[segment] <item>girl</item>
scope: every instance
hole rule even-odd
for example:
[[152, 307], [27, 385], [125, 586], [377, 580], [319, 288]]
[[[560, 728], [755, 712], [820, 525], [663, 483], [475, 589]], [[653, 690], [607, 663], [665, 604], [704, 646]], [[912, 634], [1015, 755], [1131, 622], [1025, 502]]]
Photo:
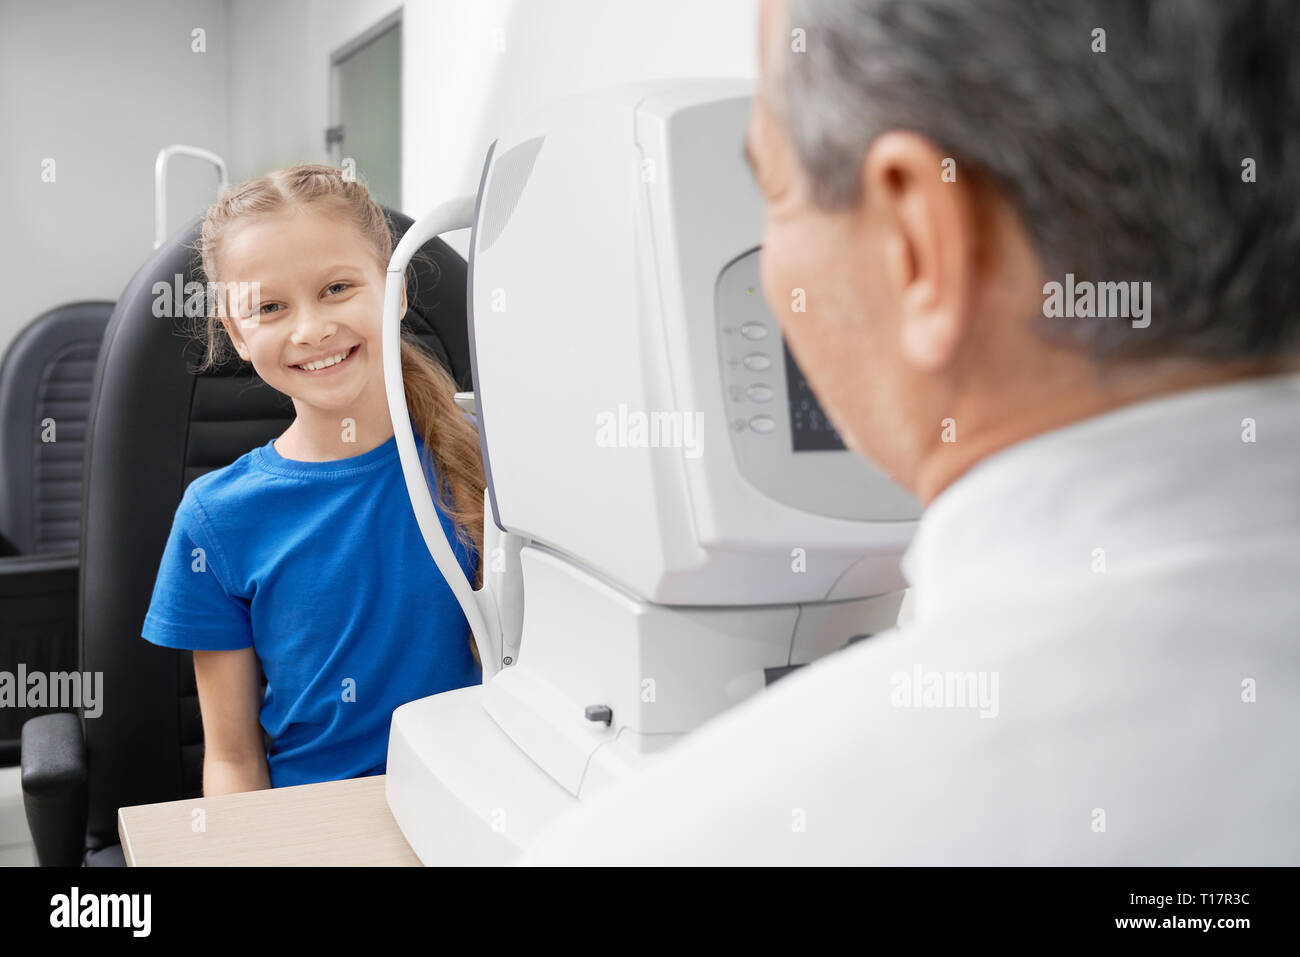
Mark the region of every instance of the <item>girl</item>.
[[[205, 796], [384, 773], [391, 714], [405, 702], [482, 681], [468, 623], [424, 544], [407, 497], [382, 376], [381, 329], [385, 273], [393, 246], [387, 218], [361, 183], [345, 181], [337, 169], [309, 164], [275, 172], [230, 189], [208, 210], [198, 242], [204, 273], [220, 289], [253, 289], [253, 299], [226, 298], [224, 314], [205, 319], [206, 368], [220, 363], [231, 346], [269, 386], [290, 396], [297, 416], [283, 434], [187, 486], [165, 550], [142, 635], [156, 645], [192, 649], [205, 741], [203, 788]], [[407, 402], [442, 520], [470, 582], [480, 584], [484, 481], [476, 431], [453, 402], [454, 382], [446, 371], [411, 341], [401, 344]], [[259, 701], [259, 665], [268, 682]]]

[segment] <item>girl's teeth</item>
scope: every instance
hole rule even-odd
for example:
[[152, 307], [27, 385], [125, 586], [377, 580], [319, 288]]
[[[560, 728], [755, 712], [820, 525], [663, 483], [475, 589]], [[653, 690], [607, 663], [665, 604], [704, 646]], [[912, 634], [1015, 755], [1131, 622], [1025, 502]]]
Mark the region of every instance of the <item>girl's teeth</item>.
[[344, 352], [324, 360], [303, 365], [299, 367], [308, 371], [314, 371], [331, 366], [340, 362], [347, 357], [348, 352]]

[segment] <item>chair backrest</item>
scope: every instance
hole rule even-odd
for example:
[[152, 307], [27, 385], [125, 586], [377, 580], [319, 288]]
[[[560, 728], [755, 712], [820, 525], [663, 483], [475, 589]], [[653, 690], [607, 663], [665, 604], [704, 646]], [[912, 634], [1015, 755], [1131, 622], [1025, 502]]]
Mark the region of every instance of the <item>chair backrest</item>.
[[[154, 317], [155, 283], [172, 288], [176, 273], [187, 283], [204, 281], [191, 247], [198, 235], [198, 221], [159, 248], [130, 281], [109, 323], [92, 390], [85, 462], [81, 570], [81, 669], [103, 673], [103, 709], [99, 717], [83, 720], [89, 767], [88, 849], [116, 844], [118, 807], [196, 797], [201, 793], [202, 727], [190, 652], [155, 647], [139, 636], [175, 510], [189, 482], [276, 437], [293, 419], [292, 402], [254, 376], [252, 367], [236, 359], [209, 375], [193, 375], [202, 350], [184, 331], [185, 319]], [[466, 263], [453, 249], [435, 238], [412, 265], [417, 285], [404, 323], [451, 372], [462, 391], [471, 389], [466, 306]], [[411, 219], [390, 211], [395, 240], [411, 226]]]
[[92, 382], [97, 359], [114, 304], [107, 301], [85, 301], [64, 305], [43, 313], [24, 328], [9, 347], [0, 365], [0, 535], [17, 554], [77, 552], [81, 530], [81, 493], [83, 445]]

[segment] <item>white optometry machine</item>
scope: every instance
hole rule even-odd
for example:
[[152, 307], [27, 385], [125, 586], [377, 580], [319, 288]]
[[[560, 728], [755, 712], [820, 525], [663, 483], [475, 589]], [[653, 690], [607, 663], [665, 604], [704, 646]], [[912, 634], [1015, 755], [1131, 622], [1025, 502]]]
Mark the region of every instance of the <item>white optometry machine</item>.
[[[840, 444], [790, 355], [758, 285], [763, 207], [741, 155], [753, 84], [733, 81], [677, 81], [645, 85], [562, 103], [491, 145], [477, 195], [445, 202], [412, 226], [393, 254], [388, 273], [382, 344], [387, 392], [408, 490], [427, 546], [467, 614], [484, 663], [484, 684], [407, 703], [393, 715], [387, 765], [387, 802], [410, 845], [426, 864], [504, 863], [521, 851], [550, 821], [784, 672], [895, 624], [904, 585], [898, 566], [920, 508], [899, 486]], [[475, 592], [458, 565], [436, 516], [408, 424], [398, 353], [401, 276], [415, 250], [439, 233], [472, 226], [469, 266], [470, 337], [479, 432], [488, 481], [483, 588]]]

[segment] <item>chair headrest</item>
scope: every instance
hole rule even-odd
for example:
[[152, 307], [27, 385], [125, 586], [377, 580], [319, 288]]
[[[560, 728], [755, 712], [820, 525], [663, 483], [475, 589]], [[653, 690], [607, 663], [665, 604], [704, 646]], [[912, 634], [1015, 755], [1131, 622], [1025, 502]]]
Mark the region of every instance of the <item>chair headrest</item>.
[[80, 476], [84, 434], [91, 384], [100, 347], [114, 304], [105, 300], [70, 303], [45, 312], [27, 325], [10, 344], [0, 365], [0, 534], [9, 540], [10, 553], [33, 554], [39, 552], [76, 551], [80, 532]]

